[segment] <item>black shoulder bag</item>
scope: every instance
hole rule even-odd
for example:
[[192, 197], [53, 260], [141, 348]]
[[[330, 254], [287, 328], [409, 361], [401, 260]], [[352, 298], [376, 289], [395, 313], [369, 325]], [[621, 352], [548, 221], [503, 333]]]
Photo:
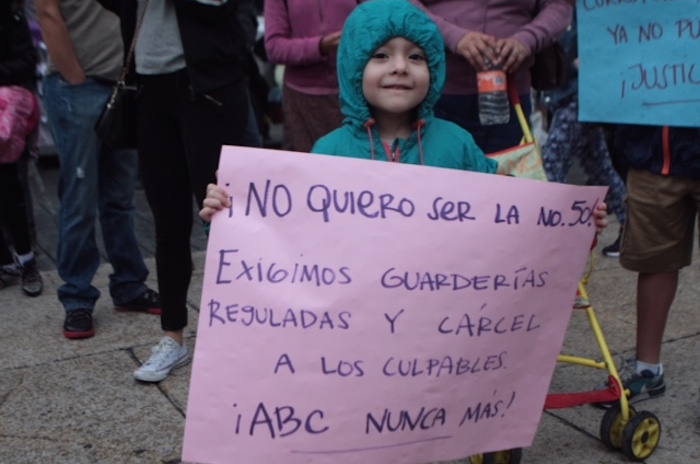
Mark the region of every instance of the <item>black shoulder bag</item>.
[[135, 99], [137, 87], [126, 84], [126, 78], [132, 62], [136, 42], [149, 0], [147, 0], [144, 5], [133, 36], [125, 63], [119, 78], [113, 89], [111, 95], [100, 116], [96, 122], [94, 128], [98, 136], [106, 145], [118, 149], [135, 149], [137, 145], [137, 124]]

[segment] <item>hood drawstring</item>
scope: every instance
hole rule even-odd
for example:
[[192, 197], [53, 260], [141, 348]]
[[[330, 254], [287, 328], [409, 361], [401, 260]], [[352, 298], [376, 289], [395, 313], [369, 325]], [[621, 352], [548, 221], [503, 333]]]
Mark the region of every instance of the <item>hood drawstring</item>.
[[[417, 133], [417, 140], [419, 153], [420, 163], [421, 165], [425, 165], [424, 158], [422, 143], [422, 129], [425, 127], [426, 123], [424, 119], [419, 119], [414, 125], [414, 129]], [[375, 120], [371, 118], [364, 123], [364, 127], [366, 128], [370, 144], [371, 160], [375, 160], [375, 154], [373, 137], [371, 128], [375, 124]]]
[[371, 128], [375, 123], [375, 121], [372, 117], [365, 122], [364, 127], [366, 128], [368, 135], [370, 145], [371, 159], [371, 160], [375, 160], [375, 153], [374, 148], [373, 137]]
[[417, 132], [417, 138], [420, 161], [420, 165], [425, 165], [423, 152], [422, 145], [422, 141], [421, 137], [422, 129], [426, 124], [424, 119], [419, 119], [414, 125], [414, 127]]

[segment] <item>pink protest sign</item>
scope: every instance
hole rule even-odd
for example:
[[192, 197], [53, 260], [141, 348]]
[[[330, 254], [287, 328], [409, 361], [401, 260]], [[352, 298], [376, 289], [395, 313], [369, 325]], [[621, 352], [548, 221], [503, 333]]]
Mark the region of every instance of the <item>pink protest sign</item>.
[[232, 197], [232, 207], [215, 215], [209, 240], [184, 439], [183, 461], [203, 463], [420, 463], [532, 445], [559, 350], [562, 345], [577, 285], [594, 235], [593, 207], [604, 198], [605, 188], [569, 186], [451, 170], [313, 155], [224, 147], [218, 179]]

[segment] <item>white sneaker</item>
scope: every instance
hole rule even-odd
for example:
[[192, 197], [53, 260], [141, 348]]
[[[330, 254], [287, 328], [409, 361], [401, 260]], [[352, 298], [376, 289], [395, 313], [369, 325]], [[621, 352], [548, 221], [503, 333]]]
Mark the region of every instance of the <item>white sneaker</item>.
[[141, 381], [148, 382], [158, 382], [166, 378], [170, 372], [176, 368], [188, 363], [190, 359], [187, 347], [179, 345], [176, 341], [165, 335], [156, 346], [152, 348], [152, 355], [141, 367], [134, 372], [134, 378]]

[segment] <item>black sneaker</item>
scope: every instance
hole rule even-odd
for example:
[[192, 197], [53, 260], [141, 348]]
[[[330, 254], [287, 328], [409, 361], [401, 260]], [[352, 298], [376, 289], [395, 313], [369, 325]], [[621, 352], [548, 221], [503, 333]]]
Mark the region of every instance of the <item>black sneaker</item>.
[[158, 293], [151, 289], [147, 289], [144, 293], [132, 300], [123, 304], [117, 305], [115, 309], [118, 311], [128, 311], [143, 312], [155, 315], [161, 315], [162, 311], [160, 297]]
[[81, 339], [93, 337], [95, 333], [92, 316], [92, 311], [89, 309], [78, 309], [74, 310], [66, 311], [66, 317], [64, 323], [63, 333], [66, 338], [73, 339]]
[[31, 297], [35, 297], [42, 293], [43, 287], [43, 281], [37, 265], [36, 259], [32, 259], [21, 267], [21, 288], [25, 294]]
[[620, 249], [622, 236], [620, 233], [614, 243], [603, 248], [602, 251], [603, 255], [610, 257], [620, 257]]

